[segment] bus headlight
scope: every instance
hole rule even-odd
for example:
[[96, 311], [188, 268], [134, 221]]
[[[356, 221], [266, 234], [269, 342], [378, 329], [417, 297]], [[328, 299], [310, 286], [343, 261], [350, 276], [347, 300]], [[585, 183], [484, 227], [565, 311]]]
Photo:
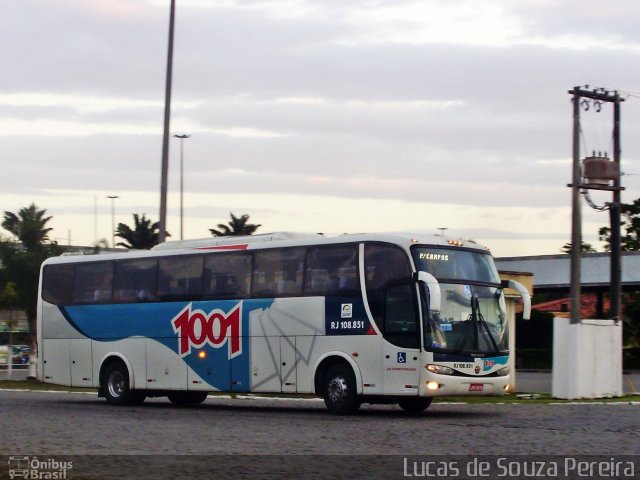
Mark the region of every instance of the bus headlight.
[[444, 366], [437, 365], [431, 364], [427, 364], [426, 368], [429, 372], [444, 375], [453, 375], [455, 371], [451, 368]]
[[510, 368], [511, 367], [507, 366], [496, 371], [496, 375], [499, 376], [506, 376], [510, 374]]

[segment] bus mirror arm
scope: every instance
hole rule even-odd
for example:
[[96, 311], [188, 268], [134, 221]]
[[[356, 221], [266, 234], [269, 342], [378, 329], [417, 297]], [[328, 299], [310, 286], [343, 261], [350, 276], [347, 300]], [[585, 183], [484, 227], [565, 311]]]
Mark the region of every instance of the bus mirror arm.
[[441, 292], [439, 284], [435, 277], [426, 272], [420, 271], [414, 274], [414, 278], [418, 281], [426, 285], [428, 291], [429, 309], [432, 311], [439, 312], [441, 307]]
[[529, 293], [526, 287], [519, 282], [512, 280], [502, 280], [502, 288], [510, 288], [517, 291], [521, 296], [523, 303], [523, 320], [529, 320], [531, 316], [531, 298]]

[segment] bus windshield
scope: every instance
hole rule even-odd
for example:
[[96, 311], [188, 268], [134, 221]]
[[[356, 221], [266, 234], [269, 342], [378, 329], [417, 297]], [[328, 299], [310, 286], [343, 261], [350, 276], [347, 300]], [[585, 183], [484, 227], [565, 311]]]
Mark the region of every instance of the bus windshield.
[[500, 285], [499, 276], [491, 255], [483, 252], [432, 247], [414, 247], [412, 251], [417, 271], [424, 271], [430, 273], [440, 282], [448, 280], [459, 282], [479, 282]]
[[413, 250], [413, 256], [418, 270], [426, 271], [434, 276], [440, 282], [441, 298], [440, 312], [429, 312], [425, 308], [424, 326], [425, 346], [426, 350], [463, 354], [506, 354], [508, 350], [508, 332], [504, 299], [497, 270], [490, 255], [480, 252], [428, 247], [418, 247]]

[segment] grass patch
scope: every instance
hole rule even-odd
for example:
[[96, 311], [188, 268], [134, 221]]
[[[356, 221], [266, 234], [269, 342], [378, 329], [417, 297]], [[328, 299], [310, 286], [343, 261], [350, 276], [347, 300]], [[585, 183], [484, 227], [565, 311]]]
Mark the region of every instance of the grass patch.
[[[444, 397], [434, 397], [434, 403], [455, 403], [478, 404], [537, 404], [560, 403], [570, 403], [578, 401], [582, 403], [619, 403], [640, 402], [640, 395], [626, 395], [621, 397], [609, 398], [574, 400], [565, 400], [553, 398], [550, 394], [510, 394], [500, 397], [476, 396]], [[97, 388], [82, 388], [56, 385], [44, 383], [36, 380], [25, 380], [21, 381], [7, 380], [0, 380], [0, 389], [15, 390], [76, 392], [80, 393], [93, 392], [97, 393]], [[314, 395], [285, 393], [276, 393], [270, 394], [264, 393], [228, 392], [209, 392], [213, 396], [221, 396], [234, 398], [243, 397], [266, 398], [308, 399], [319, 398]]]
[[0, 389], [24, 390], [45, 391], [77, 392], [97, 392], [97, 388], [84, 388], [55, 385], [41, 382], [37, 380], [30, 379], [28, 380], [0, 380]]
[[485, 397], [481, 396], [473, 397], [434, 397], [434, 403], [450, 402], [454, 403], [481, 404], [535, 404], [564, 403], [568, 404], [577, 402], [584, 403], [619, 403], [640, 402], [640, 397], [632, 395], [625, 395], [621, 397], [588, 399], [566, 400], [552, 397], [551, 394], [513, 394], [500, 397]]

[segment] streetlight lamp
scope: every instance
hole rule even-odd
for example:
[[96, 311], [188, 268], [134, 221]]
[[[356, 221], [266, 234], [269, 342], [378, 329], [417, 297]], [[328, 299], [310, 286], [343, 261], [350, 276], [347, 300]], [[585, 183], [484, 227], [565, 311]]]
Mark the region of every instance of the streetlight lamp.
[[180, 139], [180, 240], [183, 240], [183, 179], [184, 169], [183, 162], [184, 152], [183, 143], [184, 139], [191, 137], [187, 134], [174, 134], [173, 137]]
[[112, 227], [112, 248], [115, 248], [115, 209], [114, 204], [116, 199], [120, 198], [119, 196], [115, 195], [110, 195], [112, 196], [108, 196], [105, 198], [111, 199], [111, 205]]

